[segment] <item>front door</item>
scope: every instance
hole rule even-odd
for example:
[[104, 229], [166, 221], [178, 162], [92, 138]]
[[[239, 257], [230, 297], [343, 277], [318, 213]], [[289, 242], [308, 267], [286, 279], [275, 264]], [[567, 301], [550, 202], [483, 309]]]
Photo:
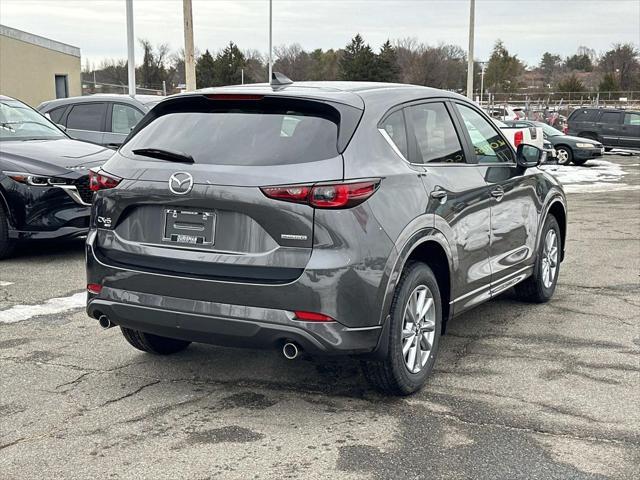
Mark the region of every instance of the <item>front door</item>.
[[454, 311], [459, 313], [490, 297], [491, 270], [489, 264], [490, 230], [490, 203], [488, 199], [487, 186], [476, 166], [467, 162], [468, 153], [463, 147], [459, 130], [455, 128], [450, 110], [444, 101], [432, 101], [406, 106], [405, 111], [409, 142], [409, 157], [412, 164], [424, 166], [423, 180], [428, 198], [427, 212], [436, 215], [435, 227], [447, 237], [454, 258], [452, 275], [454, 290], [450, 293]]
[[624, 148], [633, 148], [637, 149], [640, 148], [640, 113], [630, 112], [625, 112], [623, 122], [620, 133], [620, 146]]
[[515, 153], [498, 129], [480, 112], [470, 106], [456, 103], [456, 108], [465, 127], [474, 150], [479, 169], [487, 185], [490, 205], [490, 228], [491, 236], [490, 257], [492, 296], [497, 294], [516, 283], [529, 273], [535, 260], [538, 222], [542, 205], [536, 187], [537, 178], [535, 169], [526, 170], [516, 166]]

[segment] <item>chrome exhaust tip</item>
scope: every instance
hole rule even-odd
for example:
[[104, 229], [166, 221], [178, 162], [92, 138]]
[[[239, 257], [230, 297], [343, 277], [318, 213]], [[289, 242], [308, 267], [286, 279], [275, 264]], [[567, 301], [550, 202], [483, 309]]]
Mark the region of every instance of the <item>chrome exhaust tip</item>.
[[107, 329], [111, 328], [115, 326], [106, 315], [101, 315], [98, 319], [99, 324], [103, 329]]
[[291, 342], [288, 342], [283, 345], [282, 352], [284, 357], [289, 360], [293, 360], [297, 358], [298, 357], [300, 353], [300, 349], [296, 344]]

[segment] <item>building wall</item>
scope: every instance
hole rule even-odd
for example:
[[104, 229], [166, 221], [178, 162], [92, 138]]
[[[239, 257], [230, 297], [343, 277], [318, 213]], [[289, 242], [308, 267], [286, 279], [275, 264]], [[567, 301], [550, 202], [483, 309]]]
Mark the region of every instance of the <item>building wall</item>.
[[78, 96], [82, 94], [81, 85], [81, 57], [64, 53], [3, 35], [0, 31], [0, 94], [7, 95], [18, 99], [34, 107], [44, 101], [56, 98], [55, 75], [68, 75], [68, 96]]

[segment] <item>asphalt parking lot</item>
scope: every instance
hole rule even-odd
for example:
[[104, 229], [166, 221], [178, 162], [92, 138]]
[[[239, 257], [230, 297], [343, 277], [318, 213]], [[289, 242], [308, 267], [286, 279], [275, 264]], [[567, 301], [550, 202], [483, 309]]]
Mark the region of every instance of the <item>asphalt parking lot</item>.
[[[435, 371], [423, 392], [400, 400], [378, 395], [368, 387], [354, 359], [305, 359], [289, 362], [273, 351], [248, 351], [196, 345], [175, 356], [160, 358], [137, 352], [126, 343], [117, 328], [104, 331], [72, 302], [85, 285], [82, 242], [22, 248], [15, 258], [0, 263], [0, 478], [186, 478], [497, 479], [637, 479], [640, 475], [640, 185], [640, 156], [607, 155], [602, 162], [591, 162], [583, 167], [554, 167], [569, 187], [569, 238], [555, 298], [547, 305], [521, 305], [508, 293], [449, 323]], [[67, 300], [46, 302], [57, 296]]]

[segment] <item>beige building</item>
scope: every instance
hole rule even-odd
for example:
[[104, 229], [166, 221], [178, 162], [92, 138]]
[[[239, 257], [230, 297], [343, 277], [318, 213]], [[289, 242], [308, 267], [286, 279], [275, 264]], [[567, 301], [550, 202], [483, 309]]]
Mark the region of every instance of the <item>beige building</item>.
[[46, 100], [81, 95], [81, 56], [79, 48], [2, 25], [0, 25], [0, 94], [7, 95], [18, 99], [34, 107]]

